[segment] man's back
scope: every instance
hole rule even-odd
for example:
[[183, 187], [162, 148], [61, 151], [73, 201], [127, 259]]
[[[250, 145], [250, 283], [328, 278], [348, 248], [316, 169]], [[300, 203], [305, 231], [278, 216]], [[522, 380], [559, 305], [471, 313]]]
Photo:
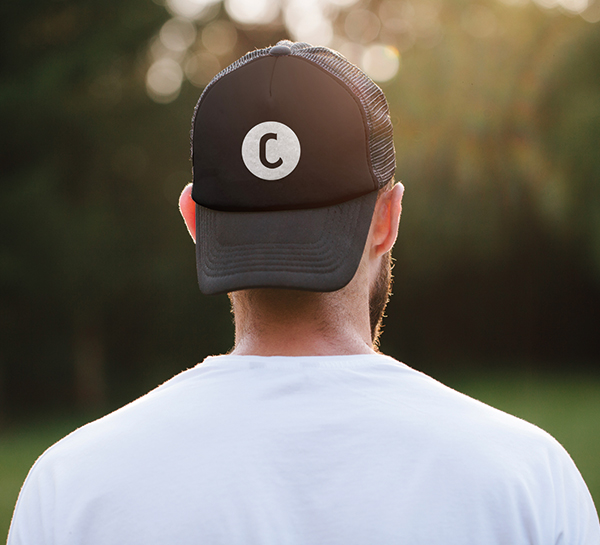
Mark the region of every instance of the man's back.
[[390, 358], [378, 355], [292, 358], [245, 356], [222, 356], [209, 359], [120, 410], [71, 434], [44, 454], [30, 473], [15, 514], [17, 525], [9, 543], [106, 544], [211, 543], [276, 545], [393, 543], [422, 544], [598, 544], [597, 518], [583, 480], [566, 452], [548, 435], [534, 426], [468, 398]]

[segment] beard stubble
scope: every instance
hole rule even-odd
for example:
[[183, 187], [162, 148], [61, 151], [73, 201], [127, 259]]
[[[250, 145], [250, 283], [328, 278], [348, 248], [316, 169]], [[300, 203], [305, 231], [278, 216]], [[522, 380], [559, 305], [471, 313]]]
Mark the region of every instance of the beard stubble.
[[379, 340], [382, 330], [382, 322], [384, 317], [384, 313], [390, 297], [393, 279], [392, 274], [392, 263], [391, 252], [387, 252], [382, 258], [381, 265], [376, 280], [371, 289], [369, 301], [371, 335], [373, 346], [378, 348], [379, 344]]

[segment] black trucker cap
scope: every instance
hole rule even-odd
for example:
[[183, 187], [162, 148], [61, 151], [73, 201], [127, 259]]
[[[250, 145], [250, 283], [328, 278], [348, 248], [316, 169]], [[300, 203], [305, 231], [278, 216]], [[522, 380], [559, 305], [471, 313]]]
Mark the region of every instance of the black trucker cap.
[[334, 50], [281, 40], [276, 46], [250, 52], [216, 75], [204, 90], [196, 106], [192, 122], [193, 199], [196, 203], [196, 249], [199, 286], [204, 294], [214, 294], [250, 288], [275, 287], [325, 292], [339, 290], [353, 278], [361, 259], [379, 190], [392, 179], [395, 169], [395, 153], [388, 105], [382, 90], [359, 69]]

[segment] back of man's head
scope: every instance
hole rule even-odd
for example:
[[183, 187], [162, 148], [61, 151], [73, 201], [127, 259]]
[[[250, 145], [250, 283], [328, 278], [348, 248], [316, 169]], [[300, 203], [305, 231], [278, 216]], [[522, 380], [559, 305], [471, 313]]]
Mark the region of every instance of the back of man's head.
[[218, 74], [203, 91], [195, 110], [192, 127], [193, 199], [198, 204], [196, 225], [198, 278], [201, 290], [208, 294], [228, 292], [245, 288], [274, 287], [326, 292], [340, 289], [352, 279], [362, 256], [378, 192], [392, 180], [395, 168], [395, 155], [391, 122], [387, 102], [381, 89], [356, 67], [339, 54], [327, 48], [283, 41], [273, 47], [249, 53]]

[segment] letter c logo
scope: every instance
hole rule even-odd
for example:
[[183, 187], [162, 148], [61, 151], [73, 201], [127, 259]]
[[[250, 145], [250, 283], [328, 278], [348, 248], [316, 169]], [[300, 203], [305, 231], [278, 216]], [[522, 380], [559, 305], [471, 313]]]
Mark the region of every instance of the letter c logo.
[[300, 158], [300, 143], [295, 133], [287, 125], [273, 121], [261, 123], [253, 127], [246, 135], [243, 141], [241, 150], [243, 162], [250, 172], [259, 178], [272, 181], [281, 179], [287, 176], [296, 168]]
[[266, 133], [260, 138], [259, 153], [260, 160], [262, 164], [268, 168], [274, 169], [279, 167], [282, 165], [283, 161], [280, 156], [277, 161], [271, 162], [267, 159], [266, 154], [266, 145], [268, 141], [272, 139], [277, 140], [277, 133]]

